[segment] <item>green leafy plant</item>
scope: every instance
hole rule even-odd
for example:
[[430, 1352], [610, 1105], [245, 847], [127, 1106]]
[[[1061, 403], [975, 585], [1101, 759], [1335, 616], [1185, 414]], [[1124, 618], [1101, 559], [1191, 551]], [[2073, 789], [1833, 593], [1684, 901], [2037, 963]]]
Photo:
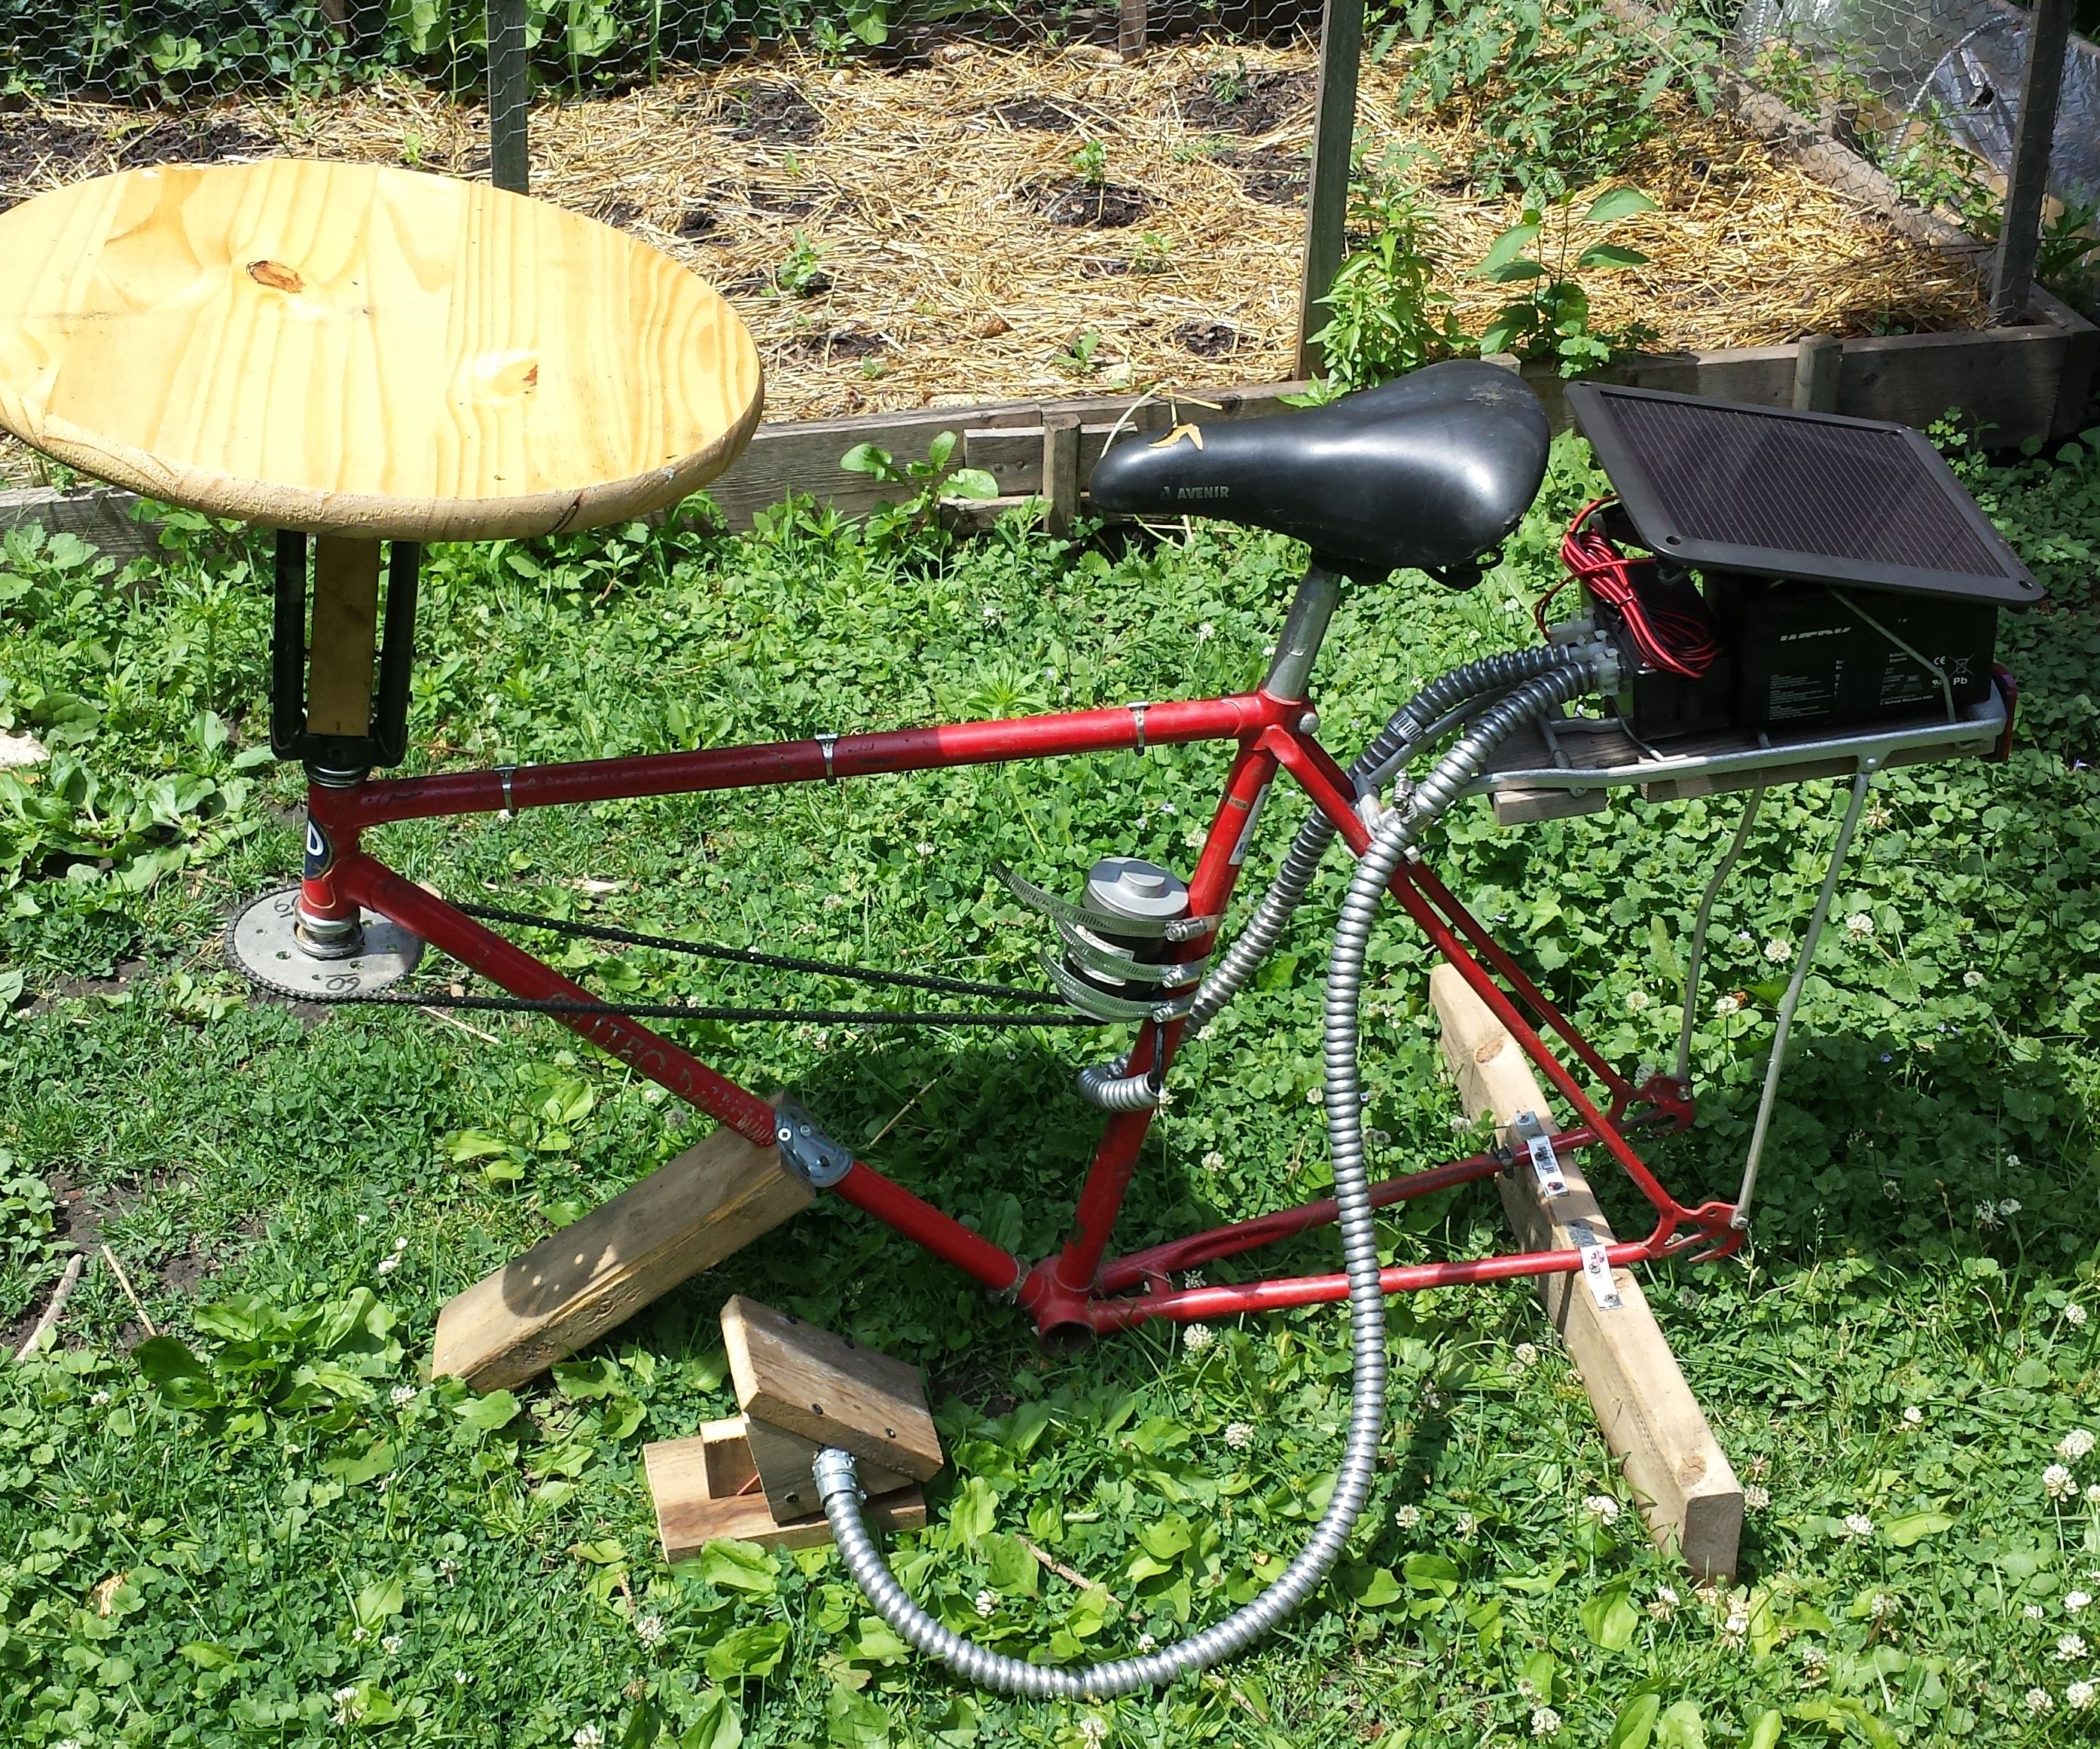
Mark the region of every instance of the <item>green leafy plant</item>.
[[1070, 161], [1074, 173], [1082, 183], [1090, 188], [1099, 188], [1105, 185], [1106, 179], [1107, 158], [1106, 149], [1101, 139], [1090, 138], [1070, 155]]
[[1140, 234], [1139, 243], [1131, 258], [1130, 270], [1133, 274], [1154, 275], [1167, 273], [1171, 268], [1171, 245], [1168, 238], [1158, 232], [1146, 231]]
[[1370, 245], [1345, 258], [1322, 302], [1329, 319], [1312, 338], [1321, 349], [1330, 388], [1339, 392], [1379, 382], [1450, 355], [1467, 345], [1448, 297], [1433, 285], [1440, 239], [1432, 209], [1413, 185], [1387, 180], [1374, 197], [1359, 202], [1358, 218], [1372, 232]]
[[1096, 356], [1102, 342], [1102, 337], [1097, 330], [1084, 329], [1075, 333], [1067, 343], [1059, 361], [1073, 373], [1082, 376], [1090, 375], [1096, 369]]
[[825, 251], [798, 227], [793, 232], [792, 250], [774, 272], [775, 289], [789, 297], [808, 298], [830, 289], [831, 279], [821, 265]]
[[1591, 0], [1562, 8], [1543, 0], [1411, 0], [1380, 33], [1374, 51], [1383, 57], [1405, 36], [1414, 43], [1401, 84], [1401, 104], [1454, 115], [1460, 107], [1479, 142], [1469, 170], [1476, 188], [1490, 197], [1516, 186], [1550, 197], [1621, 173], [1635, 150], [1664, 127], [1661, 99], [1673, 87], [1683, 89], [1702, 108], [1711, 107], [1718, 55], [1716, 32], [1700, 12], [1661, 11], [1638, 33]]
[[846, 471], [863, 474], [880, 483], [916, 486], [917, 491], [903, 503], [885, 503], [869, 513], [865, 523], [871, 539], [886, 545], [938, 530], [941, 503], [945, 498], [988, 499], [999, 496], [997, 480], [985, 470], [952, 466], [959, 441], [955, 432], [942, 432], [932, 439], [925, 459], [899, 463], [891, 453], [868, 443], [856, 445], [842, 457], [839, 466]]
[[1502, 232], [1474, 273], [1498, 285], [1523, 285], [1528, 289], [1496, 313], [1480, 339], [1483, 353], [1513, 352], [1527, 360], [1555, 360], [1564, 376], [1571, 376], [1608, 362], [1615, 352], [1641, 343], [1650, 336], [1642, 326], [1603, 333], [1590, 326], [1590, 298], [1577, 275], [1643, 265], [1649, 258], [1635, 249], [1610, 241], [1607, 233], [1614, 224], [1638, 213], [1654, 210], [1655, 203], [1639, 190], [1624, 185], [1601, 193], [1577, 217], [1571, 197], [1548, 204], [1527, 203], [1518, 222]]

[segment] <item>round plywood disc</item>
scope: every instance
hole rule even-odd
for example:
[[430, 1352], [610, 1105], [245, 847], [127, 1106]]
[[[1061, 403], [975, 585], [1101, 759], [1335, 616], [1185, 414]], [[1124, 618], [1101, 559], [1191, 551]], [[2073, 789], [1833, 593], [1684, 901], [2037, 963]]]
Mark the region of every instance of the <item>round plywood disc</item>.
[[62, 462], [155, 497], [214, 514], [311, 532], [424, 541], [538, 534], [629, 519], [674, 503], [720, 473], [741, 450], [760, 416], [761, 373], [749, 333], [722, 298], [689, 270], [625, 233], [547, 204], [474, 183], [399, 169], [288, 161], [133, 170], [49, 192], [0, 214], [0, 426]]

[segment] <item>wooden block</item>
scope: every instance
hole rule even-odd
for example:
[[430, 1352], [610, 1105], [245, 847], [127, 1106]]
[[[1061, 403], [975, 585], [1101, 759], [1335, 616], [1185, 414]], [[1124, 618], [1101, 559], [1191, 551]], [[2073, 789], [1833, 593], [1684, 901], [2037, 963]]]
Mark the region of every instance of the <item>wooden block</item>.
[[1048, 504], [1048, 526], [1053, 536], [1068, 533], [1078, 510], [1080, 482], [1079, 457], [1080, 419], [1075, 413], [1047, 413], [1043, 427], [1042, 462], [1043, 494]]
[[1793, 398], [1793, 409], [1835, 414], [1839, 410], [1844, 341], [1837, 335], [1822, 334], [1804, 338], [1798, 344]]
[[[813, 1482], [814, 1461], [822, 1447], [817, 1442], [763, 1421], [743, 1416], [748, 1454], [775, 1522], [786, 1523], [806, 1516], [818, 1504]], [[871, 1461], [857, 1462], [856, 1472], [862, 1491], [871, 1497], [893, 1492], [911, 1485], [911, 1478]]]
[[553, 1234], [497, 1272], [456, 1296], [439, 1315], [433, 1374], [456, 1374], [482, 1392], [521, 1383], [586, 1345], [687, 1278], [713, 1265], [809, 1205], [814, 1195], [771, 1148], [761, 1148], [724, 1127], [571, 1226]]
[[835, 1446], [911, 1479], [928, 1481], [942, 1468], [944, 1459], [917, 1371], [905, 1363], [739, 1296], [729, 1300], [721, 1314], [724, 1340], [739, 1402], [747, 1417], [823, 1445]]
[[1125, 62], [1134, 62], [1142, 59], [1148, 31], [1148, 0], [1119, 0], [1118, 49], [1120, 59]]
[[[777, 1522], [763, 1495], [752, 1486], [757, 1474], [747, 1440], [747, 1419], [739, 1416], [708, 1423], [694, 1438], [647, 1444], [642, 1453], [666, 1562], [675, 1562], [697, 1556], [708, 1541], [726, 1538], [790, 1549], [817, 1545], [830, 1539], [829, 1526], [821, 1512]], [[876, 1529], [889, 1531], [922, 1527], [927, 1517], [923, 1492], [915, 1485], [870, 1499], [865, 1508], [867, 1521]]]
[[[1743, 1510], [1741, 1489], [1666, 1344], [1635, 1277], [1623, 1270], [1612, 1271], [1621, 1305], [1603, 1310], [1577, 1273], [1540, 1278], [1542, 1298], [1582, 1379], [1610, 1448], [1619, 1456], [1656, 1543], [1676, 1551], [1701, 1582], [1728, 1579], [1735, 1571]], [[1491, 1111], [1505, 1135], [1520, 1113], [1532, 1111], [1550, 1127], [1558, 1127], [1527, 1057], [1454, 967], [1443, 965], [1432, 974], [1430, 997], [1443, 1025], [1444, 1047], [1469, 1117]], [[1529, 1250], [1578, 1248], [1577, 1225], [1586, 1229], [1590, 1243], [1615, 1243], [1586, 1179], [1571, 1161], [1561, 1160], [1568, 1194], [1545, 1202], [1525, 1167], [1498, 1179], [1504, 1205], [1520, 1243]]]
[[368, 733], [377, 624], [380, 544], [376, 541], [323, 537], [315, 542], [307, 714], [308, 733], [360, 737]]

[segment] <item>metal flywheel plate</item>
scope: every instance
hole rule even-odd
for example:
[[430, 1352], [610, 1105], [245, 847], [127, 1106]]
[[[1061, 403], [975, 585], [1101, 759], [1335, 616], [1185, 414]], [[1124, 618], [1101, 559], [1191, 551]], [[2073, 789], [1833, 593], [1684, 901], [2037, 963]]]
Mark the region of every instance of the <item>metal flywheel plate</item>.
[[300, 942], [296, 929], [299, 887], [293, 886], [264, 894], [246, 903], [230, 918], [223, 937], [227, 956], [233, 968], [254, 983], [281, 996], [315, 1002], [349, 1001], [376, 993], [400, 981], [417, 967], [424, 948], [422, 939], [369, 909], [360, 912], [364, 946], [355, 955], [334, 958], [316, 957]]

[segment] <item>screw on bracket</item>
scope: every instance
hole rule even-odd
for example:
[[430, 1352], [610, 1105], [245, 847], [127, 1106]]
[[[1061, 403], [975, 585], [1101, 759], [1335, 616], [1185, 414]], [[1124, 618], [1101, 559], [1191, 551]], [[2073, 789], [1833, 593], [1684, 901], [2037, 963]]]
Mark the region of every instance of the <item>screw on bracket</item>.
[[783, 1158], [794, 1172], [814, 1189], [827, 1189], [839, 1183], [854, 1164], [852, 1154], [819, 1128], [805, 1109], [792, 1098], [784, 1098], [777, 1102], [774, 1137]]

